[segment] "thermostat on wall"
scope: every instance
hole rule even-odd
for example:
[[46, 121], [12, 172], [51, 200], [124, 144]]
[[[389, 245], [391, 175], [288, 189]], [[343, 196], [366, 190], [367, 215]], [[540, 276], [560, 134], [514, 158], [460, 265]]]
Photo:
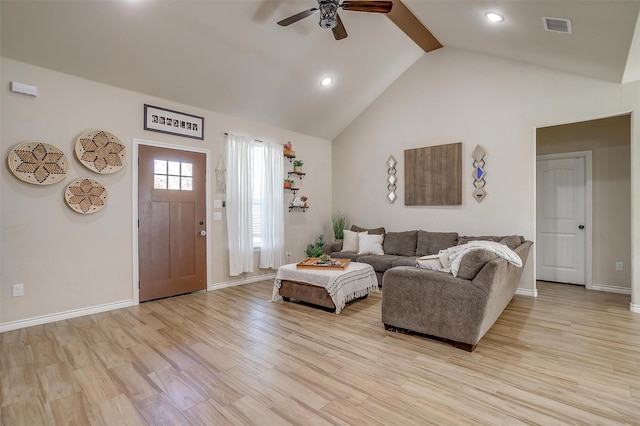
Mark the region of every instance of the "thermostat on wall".
[[14, 92], [23, 94], [31, 96], [37, 97], [38, 91], [37, 87], [35, 86], [29, 85], [22, 83], [12, 81], [11, 84], [11, 91]]

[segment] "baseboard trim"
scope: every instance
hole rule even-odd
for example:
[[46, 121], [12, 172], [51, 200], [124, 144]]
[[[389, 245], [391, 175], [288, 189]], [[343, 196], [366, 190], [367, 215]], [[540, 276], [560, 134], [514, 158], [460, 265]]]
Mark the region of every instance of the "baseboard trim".
[[615, 286], [600, 284], [592, 284], [585, 287], [590, 290], [609, 292], [614, 293], [624, 294], [631, 295], [631, 290], [630, 288]]
[[273, 272], [272, 274], [267, 274], [255, 276], [248, 277], [243, 279], [218, 283], [209, 286], [208, 291], [218, 290], [220, 289], [232, 287], [242, 285], [253, 283], [266, 280], [274, 280], [276, 276]]
[[630, 303], [630, 311], [634, 313], [640, 313], [640, 305], [636, 304]]
[[529, 289], [517, 288], [515, 294], [520, 295], [531, 297], [538, 297], [538, 293], [537, 289]]
[[100, 305], [51, 314], [20, 320], [0, 324], [0, 333], [3, 332], [59, 321], [102, 312], [133, 306], [133, 300], [124, 300]]

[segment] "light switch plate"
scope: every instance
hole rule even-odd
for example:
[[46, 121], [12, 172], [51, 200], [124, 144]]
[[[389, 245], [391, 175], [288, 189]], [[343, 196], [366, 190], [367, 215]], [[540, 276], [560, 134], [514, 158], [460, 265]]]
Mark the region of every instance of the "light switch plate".
[[222, 213], [220, 212], [214, 212], [214, 221], [221, 221], [222, 219]]
[[221, 208], [223, 207], [222, 202], [222, 200], [214, 200], [214, 208]]

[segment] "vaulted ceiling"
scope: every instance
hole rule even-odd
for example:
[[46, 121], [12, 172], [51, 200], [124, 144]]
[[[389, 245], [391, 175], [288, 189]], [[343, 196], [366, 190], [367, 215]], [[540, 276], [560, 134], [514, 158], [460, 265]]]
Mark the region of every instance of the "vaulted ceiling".
[[[275, 24], [283, 18], [317, 5], [316, 0], [219, 0], [215, 1], [165, 0], [0, 0], [0, 52], [2, 56], [104, 83], [222, 113], [239, 116], [322, 138], [333, 139], [410, 66], [426, 53], [384, 14], [339, 11], [349, 37], [336, 42], [330, 30], [320, 29], [317, 14], [284, 28]], [[405, 4], [446, 48], [464, 49], [618, 83], [640, 79], [640, 40], [635, 40], [640, 2], [633, 0], [566, 1], [512, 0], [507, 1], [403, 0]], [[573, 33], [569, 35], [545, 31], [542, 17], [571, 19]], [[505, 17], [504, 22], [491, 24], [483, 17], [486, 11], [496, 11]], [[320, 87], [319, 80], [326, 75], [334, 76], [335, 83], [329, 88]]]

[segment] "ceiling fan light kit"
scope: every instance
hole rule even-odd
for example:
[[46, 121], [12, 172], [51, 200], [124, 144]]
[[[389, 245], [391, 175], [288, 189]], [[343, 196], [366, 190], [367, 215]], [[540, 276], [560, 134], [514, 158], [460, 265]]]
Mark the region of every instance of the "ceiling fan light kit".
[[333, 29], [337, 24], [337, 19], [336, 19], [338, 7], [338, 0], [319, 0], [320, 19], [319, 24], [321, 28], [328, 29]]
[[324, 29], [332, 29], [335, 39], [340, 40], [347, 37], [346, 31], [338, 13], [339, 7], [344, 10], [364, 12], [385, 13], [389, 13], [393, 6], [393, 1], [375, 0], [363, 0], [345, 1], [339, 4], [339, 0], [316, 0], [318, 3], [318, 7], [311, 8], [293, 15], [278, 22], [279, 26], [288, 26], [319, 11], [320, 15], [319, 26]]

